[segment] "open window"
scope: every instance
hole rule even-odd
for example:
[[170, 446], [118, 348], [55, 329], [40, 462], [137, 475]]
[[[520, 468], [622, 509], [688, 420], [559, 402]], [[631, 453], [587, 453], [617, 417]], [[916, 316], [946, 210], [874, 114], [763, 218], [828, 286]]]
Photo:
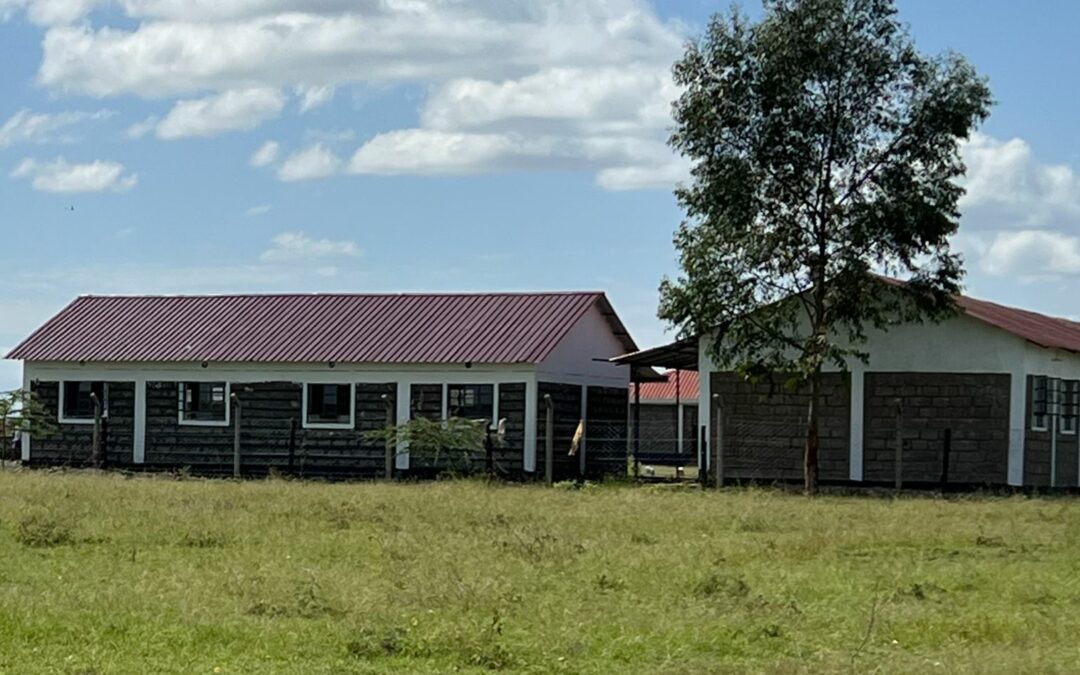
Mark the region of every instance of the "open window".
[[229, 422], [229, 388], [227, 382], [182, 382], [179, 388], [179, 423], [184, 425], [227, 426]]
[[1032, 406], [1030, 426], [1033, 431], [1044, 431], [1048, 430], [1049, 408], [1049, 378], [1046, 376], [1034, 376], [1032, 379]]
[[108, 416], [108, 388], [107, 383], [98, 381], [63, 381], [60, 388], [59, 415], [59, 423], [91, 424], [94, 422], [95, 408], [91, 394], [96, 394], [101, 405], [103, 418]]
[[1074, 380], [1062, 380], [1060, 384], [1061, 393], [1060, 422], [1060, 433], [1067, 435], [1073, 435], [1077, 433], [1078, 423], [1078, 417], [1080, 417], [1080, 381]]
[[471, 384], [465, 385], [449, 384], [447, 388], [447, 410], [448, 416], [476, 420], [494, 420], [494, 386], [489, 384]]
[[354, 427], [354, 392], [352, 384], [318, 384], [310, 383], [305, 385], [303, 405], [304, 424], [305, 428], [350, 429]]

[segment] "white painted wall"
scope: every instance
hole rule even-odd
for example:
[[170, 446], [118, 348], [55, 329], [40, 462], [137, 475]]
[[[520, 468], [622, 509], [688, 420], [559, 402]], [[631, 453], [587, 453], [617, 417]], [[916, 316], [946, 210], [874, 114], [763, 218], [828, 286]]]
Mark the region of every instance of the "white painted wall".
[[537, 373], [540, 380], [576, 384], [585, 384], [626, 388], [629, 383], [629, 367], [611, 364], [606, 360], [625, 353], [627, 347], [613, 334], [610, 324], [595, 305], [584, 315], [538, 368]]

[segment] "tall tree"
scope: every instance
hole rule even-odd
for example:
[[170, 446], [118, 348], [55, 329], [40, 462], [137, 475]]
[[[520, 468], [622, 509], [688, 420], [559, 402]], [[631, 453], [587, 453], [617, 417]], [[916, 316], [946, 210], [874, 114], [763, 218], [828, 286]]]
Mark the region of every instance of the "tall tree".
[[[863, 359], [866, 328], [936, 317], [951, 311], [963, 272], [961, 258], [950, 250], [949, 237], [957, 231], [962, 188], [955, 181], [965, 173], [959, 145], [988, 114], [992, 101], [988, 83], [959, 55], [926, 56], [917, 50], [890, 0], [766, 0], [764, 19], [754, 24], [737, 12], [712, 18], [705, 35], [674, 65], [674, 78], [684, 91], [673, 107], [675, 125], [670, 144], [692, 162], [692, 179], [675, 193], [687, 216], [675, 235], [682, 271], [677, 279], [662, 281], [660, 315], [688, 335], [717, 334], [710, 351], [716, 363], [750, 377], [782, 373], [791, 383], [809, 388], [805, 458], [806, 489], [813, 493], [817, 484], [818, 419], [823, 365], [831, 363], [843, 369], [851, 357]], [[886, 292], [875, 271], [908, 280]]]
[[0, 393], [0, 464], [5, 459], [19, 459], [12, 452], [14, 440], [18, 434], [28, 433], [34, 436], [47, 435], [55, 431], [54, 417], [30, 390], [18, 389]]

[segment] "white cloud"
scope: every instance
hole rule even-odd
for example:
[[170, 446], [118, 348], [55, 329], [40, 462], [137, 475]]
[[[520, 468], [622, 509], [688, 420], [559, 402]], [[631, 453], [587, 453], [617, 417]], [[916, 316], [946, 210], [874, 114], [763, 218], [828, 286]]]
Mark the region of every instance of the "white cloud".
[[297, 88], [297, 93], [300, 98], [300, 112], [304, 113], [324, 105], [333, 99], [335, 88], [334, 86], [301, 86]]
[[361, 249], [354, 241], [335, 241], [327, 239], [313, 239], [309, 237], [302, 231], [281, 233], [272, 238], [272, 247], [264, 251], [259, 258], [264, 262], [275, 262], [319, 259], [331, 257], [355, 257], [360, 255]]
[[128, 127], [126, 133], [127, 137], [133, 140], [137, 140], [142, 138], [157, 127], [159, 120], [158, 116], [150, 116], [144, 120], [135, 123]]
[[1003, 141], [977, 132], [961, 150], [968, 168], [967, 176], [962, 182], [967, 191], [960, 204], [965, 217], [965, 225], [986, 229], [1050, 226], [1080, 219], [1080, 178], [1072, 168], [1066, 165], [1045, 164], [1037, 161], [1030, 145], [1020, 138]]
[[276, 161], [280, 147], [278, 143], [274, 141], [267, 141], [254, 152], [249, 159], [250, 166], [258, 168], [267, 166]]
[[11, 178], [30, 178], [32, 186], [35, 190], [60, 193], [97, 192], [109, 190], [119, 192], [130, 190], [138, 183], [137, 173], [125, 173], [125, 167], [118, 162], [98, 160], [90, 163], [70, 164], [62, 157], [48, 163], [27, 158], [10, 173]]
[[[661, 20], [645, 0], [319, 0], [99, 0], [116, 4], [130, 21], [108, 23], [105, 15], [82, 16], [78, 22], [60, 21], [46, 29], [38, 80], [49, 89], [101, 96], [182, 97], [214, 92], [295, 91], [300, 114], [329, 102], [339, 87], [417, 85], [427, 93], [417, 128], [400, 128], [375, 137], [357, 151], [350, 166], [356, 173], [476, 173], [509, 169], [595, 171], [600, 185], [614, 189], [669, 186], [679, 164], [665, 146], [672, 98], [677, 94], [669, 73], [671, 63], [681, 54], [684, 40], [681, 26]], [[282, 111], [278, 98], [250, 114], [211, 115], [211, 99], [181, 101], [157, 131], [162, 138], [203, 135], [250, 128]], [[307, 150], [296, 159], [325, 159], [318, 170], [283, 171], [283, 179], [325, 176], [338, 170], [328, 151]], [[398, 145], [411, 147], [424, 138], [439, 143], [430, 157], [391, 158], [385, 152]], [[465, 157], [447, 157], [447, 146], [464, 150]]]
[[200, 99], [179, 101], [157, 126], [157, 137], [169, 140], [188, 137], [208, 137], [231, 131], [245, 131], [254, 129], [263, 122], [279, 115], [285, 104], [285, 98], [279, 89], [268, 88], [251, 88], [226, 91], [216, 95]]
[[114, 113], [108, 110], [101, 110], [94, 112], [75, 111], [55, 113], [35, 113], [28, 109], [22, 109], [9, 118], [0, 128], [0, 148], [20, 143], [43, 143], [74, 140], [70, 137], [57, 135], [57, 132], [86, 121], [100, 120], [110, 118]]
[[340, 170], [343, 161], [321, 143], [317, 143], [292, 155], [285, 160], [278, 171], [278, 178], [283, 181], [289, 182], [321, 178], [335, 174]]
[[249, 217], [253, 217], [263, 215], [271, 211], [273, 207], [264, 204], [264, 205], [253, 206], [245, 210], [245, 216]]
[[982, 269], [991, 275], [1000, 276], [1017, 276], [1025, 278], [1049, 278], [1080, 275], [1080, 238], [1074, 235], [1042, 230], [1022, 230], [1013, 232], [1003, 232], [996, 235], [986, 248], [981, 261]]

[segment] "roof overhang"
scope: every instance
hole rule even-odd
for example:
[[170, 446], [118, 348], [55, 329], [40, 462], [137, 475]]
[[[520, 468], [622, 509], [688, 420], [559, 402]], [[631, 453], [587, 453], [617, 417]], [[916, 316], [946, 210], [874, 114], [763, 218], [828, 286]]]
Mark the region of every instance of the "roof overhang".
[[638, 369], [643, 368], [658, 368], [691, 370], [698, 371], [698, 338], [687, 338], [669, 344], [629, 353], [610, 360], [614, 363], [633, 366]]

